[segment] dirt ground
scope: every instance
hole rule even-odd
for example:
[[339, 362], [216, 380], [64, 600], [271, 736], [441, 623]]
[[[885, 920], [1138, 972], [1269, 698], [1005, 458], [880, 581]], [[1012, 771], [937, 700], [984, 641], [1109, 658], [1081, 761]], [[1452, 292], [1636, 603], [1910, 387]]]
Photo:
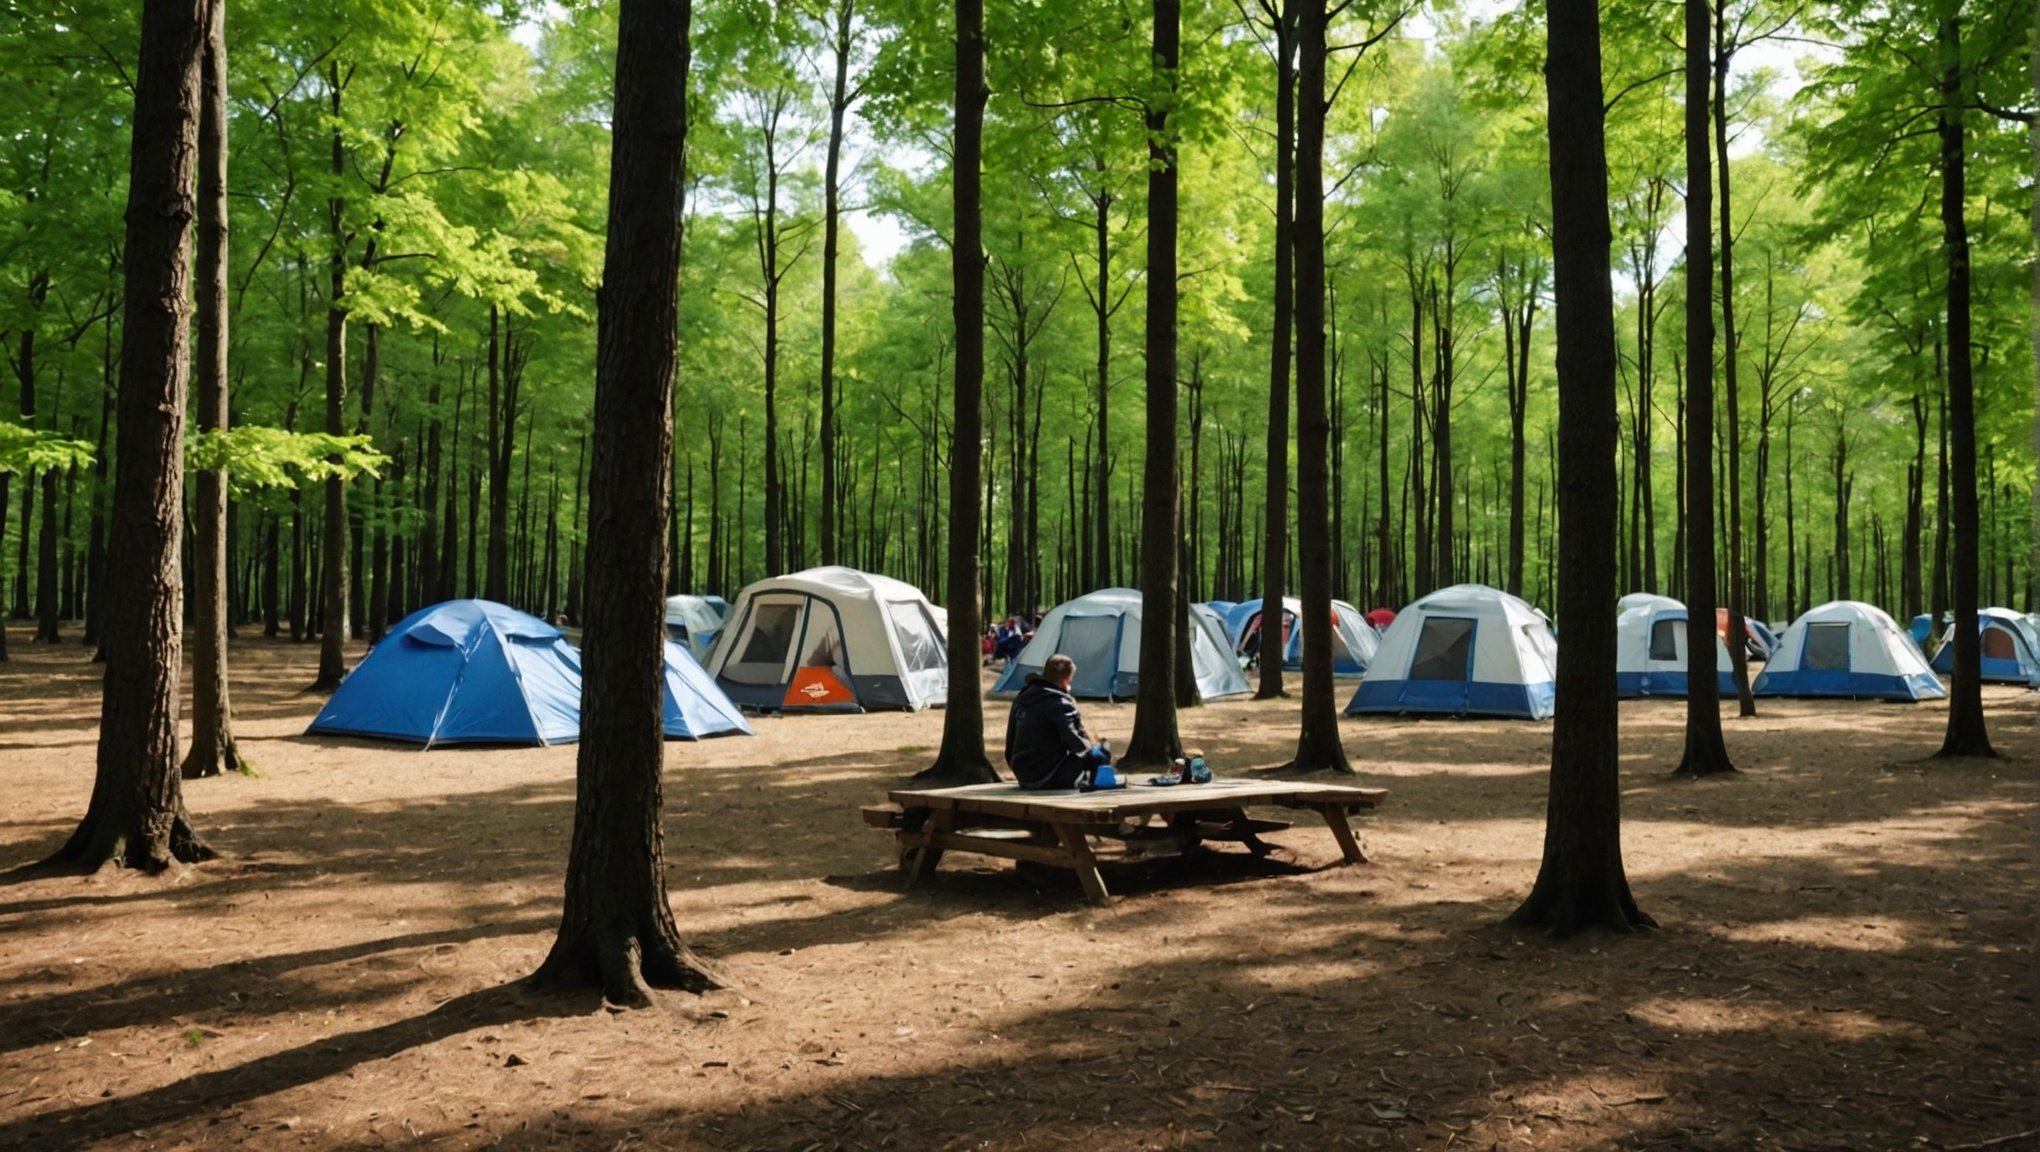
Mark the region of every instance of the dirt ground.
[[[1229, 850], [1106, 874], [1120, 898], [1093, 910], [1076, 890], [983, 858], [949, 856], [930, 885], [903, 892], [889, 837], [864, 827], [856, 811], [931, 758], [942, 714], [761, 719], [758, 738], [668, 744], [667, 849], [674, 908], [684, 935], [741, 987], [626, 1013], [524, 990], [556, 927], [573, 794], [574, 749], [421, 751], [362, 741], [306, 738], [315, 651], [251, 638], [233, 650], [241, 743], [261, 775], [187, 784], [187, 804], [223, 860], [162, 877], [0, 878], [0, 1148], [1004, 1149], [1323, 1148], [2040, 1149], [2040, 982], [2034, 962], [2040, 694], [1986, 689], [1998, 762], [1936, 762], [1943, 707], [1765, 701], [1759, 719], [1726, 721], [1739, 776], [1697, 784], [1670, 779], [1684, 720], [1680, 701], [1623, 706], [1625, 850], [1631, 882], [1661, 931], [1558, 943], [1496, 927], [1534, 879], [1541, 841], [1549, 723], [1345, 720], [1343, 730], [1364, 782], [1391, 789], [1389, 803], [1361, 824], [1373, 862], [1343, 867], [1327, 830], [1299, 822], [1269, 864]], [[98, 679], [80, 646], [30, 647], [20, 635], [0, 673], [0, 871], [36, 861], [59, 845], [84, 809], [93, 776]], [[1237, 701], [1187, 713], [1183, 728], [1224, 776], [1280, 764], [1294, 745], [1295, 703]], [[1090, 706], [1092, 728], [1124, 741], [1132, 706]]]

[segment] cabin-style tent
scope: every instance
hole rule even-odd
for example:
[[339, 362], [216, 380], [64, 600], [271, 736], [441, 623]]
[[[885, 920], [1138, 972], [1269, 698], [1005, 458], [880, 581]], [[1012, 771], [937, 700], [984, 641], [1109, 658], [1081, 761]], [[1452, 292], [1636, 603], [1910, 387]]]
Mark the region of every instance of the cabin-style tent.
[[1753, 693], [1762, 696], [1828, 697], [1909, 701], [1944, 697], [1946, 691], [1911, 640], [1884, 611], [1857, 601], [1834, 601], [1815, 608], [1796, 619], [1780, 639], [1777, 651], [1753, 684]]
[[705, 657], [720, 634], [730, 609], [729, 602], [718, 596], [675, 595], [667, 598], [665, 604], [665, 625], [669, 637], [687, 646], [697, 662]]
[[[1074, 696], [1096, 699], [1130, 699], [1136, 694], [1140, 676], [1140, 642], [1142, 623], [1142, 594], [1137, 590], [1111, 587], [1068, 601], [1049, 611], [1028, 644], [992, 687], [993, 694], [1017, 694], [1031, 674], [1039, 673], [1049, 656], [1059, 652], [1071, 657], [1078, 669], [1070, 687]], [[1190, 614], [1193, 673], [1203, 700], [1246, 694], [1250, 688], [1210, 615], [1193, 609]]]
[[[2000, 606], [1979, 610], [1979, 628], [1981, 647], [1981, 678], [1986, 681], [2022, 684], [2040, 687], [2040, 632], [2027, 617]], [[1930, 665], [1935, 672], [1945, 675], [1953, 674], [1954, 634], [1952, 623], [1944, 634]]]
[[1347, 714], [1414, 714], [1479, 715], [1541, 719], [1552, 715], [1555, 687], [1556, 640], [1546, 615], [1522, 600], [1485, 585], [1460, 584], [1431, 593], [1401, 611], [1384, 636], [1374, 660], [1346, 710]]
[[[1625, 698], [1686, 695], [1688, 687], [1688, 615], [1684, 604], [1668, 597], [1639, 592], [1622, 598], [1617, 620], [1617, 695]], [[1725, 644], [1717, 633], [1715, 642], [1718, 689], [1725, 696], [1735, 694], [1731, 661]]]
[[455, 600], [420, 609], [393, 626], [346, 677], [307, 730], [311, 734], [364, 736], [433, 745], [482, 743], [544, 745], [578, 740], [581, 679], [579, 654], [558, 629], [536, 617], [488, 600]]
[[[1339, 676], [1363, 675], [1378, 650], [1381, 636], [1354, 605], [1341, 600], [1333, 600], [1332, 605], [1334, 675]], [[1234, 651], [1249, 658], [1258, 654], [1258, 636], [1262, 621], [1262, 599], [1253, 599], [1234, 604], [1227, 614], [1228, 633]], [[1284, 630], [1284, 669], [1291, 671], [1302, 670], [1302, 630], [1294, 625], [1301, 616], [1300, 599], [1284, 596], [1282, 621]]]
[[763, 711], [808, 711], [917, 710], [945, 702], [948, 686], [946, 635], [937, 612], [918, 589], [901, 581], [840, 566], [827, 566], [758, 581], [743, 589], [705, 666], [718, 685], [738, 706]]

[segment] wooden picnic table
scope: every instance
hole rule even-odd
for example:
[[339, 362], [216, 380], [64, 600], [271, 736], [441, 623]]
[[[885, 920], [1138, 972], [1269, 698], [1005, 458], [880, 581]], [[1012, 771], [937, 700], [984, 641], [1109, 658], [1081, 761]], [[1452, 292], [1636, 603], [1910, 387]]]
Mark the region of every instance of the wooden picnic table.
[[1134, 785], [1107, 791], [1025, 790], [1012, 782], [889, 792], [890, 803], [863, 809], [870, 825], [894, 832], [909, 886], [932, 870], [944, 851], [962, 851], [1071, 869], [1092, 903], [1105, 903], [1110, 895], [1097, 868], [1101, 848], [1114, 843], [1127, 855], [1139, 855], [1156, 848], [1186, 850], [1205, 840], [1241, 842], [1258, 856], [1270, 850], [1259, 834], [1289, 828], [1288, 821], [1251, 818], [1245, 810], [1252, 805], [1316, 810], [1332, 833], [1347, 863], [1365, 863], [1367, 858], [1347, 816], [1380, 805], [1387, 790], [1326, 783], [1226, 779], [1203, 784]]

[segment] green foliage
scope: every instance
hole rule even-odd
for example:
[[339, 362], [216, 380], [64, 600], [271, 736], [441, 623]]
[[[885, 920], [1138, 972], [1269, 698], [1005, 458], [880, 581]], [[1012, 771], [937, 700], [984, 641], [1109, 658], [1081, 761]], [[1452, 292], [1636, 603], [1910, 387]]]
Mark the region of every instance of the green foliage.
[[333, 436], [322, 433], [304, 433], [257, 425], [244, 425], [226, 429], [201, 432], [187, 438], [186, 466], [188, 471], [226, 470], [231, 489], [236, 495], [267, 488], [291, 489], [332, 478], [353, 479], [361, 475], [380, 476], [390, 458], [373, 447], [370, 435]]
[[94, 458], [94, 447], [89, 443], [65, 438], [52, 433], [30, 429], [5, 420], [0, 420], [0, 473], [38, 473], [46, 471], [90, 467]]

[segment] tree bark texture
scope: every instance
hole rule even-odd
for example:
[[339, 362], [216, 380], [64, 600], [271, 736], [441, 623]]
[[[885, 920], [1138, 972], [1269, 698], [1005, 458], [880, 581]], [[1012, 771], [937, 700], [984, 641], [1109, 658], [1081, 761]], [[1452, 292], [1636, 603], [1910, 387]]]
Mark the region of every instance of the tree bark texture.
[[1964, 211], [1965, 186], [1964, 89], [1958, 17], [1943, 18], [1938, 36], [1943, 72], [1941, 83], [1942, 107], [1938, 117], [1942, 182], [1940, 208], [1946, 264], [1948, 430], [1950, 479], [1953, 509], [1952, 590], [1955, 647], [1950, 688], [1948, 721], [1940, 756], [1996, 756], [1986, 729], [1980, 681], [1981, 639], [1978, 626], [1980, 548], [1972, 345], [1970, 253]]
[[1276, 182], [1269, 401], [1266, 441], [1266, 474], [1262, 576], [1262, 624], [1260, 629], [1258, 700], [1284, 696], [1284, 635], [1281, 606], [1287, 593], [1290, 380], [1295, 312], [1294, 231], [1296, 214], [1300, 209], [1295, 196], [1296, 107], [1298, 83], [1296, 58], [1300, 8], [1315, 0], [1282, 0], [1276, 23], [1277, 66], [1276, 119]]
[[[1688, 679], [1686, 741], [1678, 773], [1696, 777], [1734, 770], [1722, 738], [1715, 646], [1706, 643], [1716, 619], [1713, 352], [1712, 182], [1709, 128], [1711, 9], [1708, 0], [1685, 0], [1686, 95], [1685, 146], [1687, 171], [1686, 364], [1682, 450], [1684, 484], [1685, 601], [1688, 615]], [[1605, 606], [1594, 611], [1606, 616]]]
[[1740, 717], [1756, 716], [1747, 657], [1745, 574], [1742, 543], [1741, 432], [1739, 413], [1739, 340], [1735, 319], [1734, 252], [1735, 236], [1731, 210], [1731, 170], [1728, 146], [1726, 93], [1732, 56], [1726, 31], [1726, 4], [1715, 13], [1715, 33], [1713, 126], [1718, 169], [1720, 236], [1720, 275], [1723, 354], [1723, 385], [1726, 391], [1728, 516], [1728, 621], [1725, 640], [1730, 655]]
[[1621, 855], [1618, 720], [1614, 673], [1616, 573], [1607, 535], [1593, 529], [1616, 523], [1616, 366], [1598, 17], [1595, 0], [1548, 0], [1548, 53], [1545, 70], [1549, 115], [1560, 452], [1557, 496], [1561, 535], [1558, 608], [1567, 632], [1558, 656], [1551, 778], [1542, 864], [1532, 892], [1506, 923], [1565, 935], [1596, 927], [1623, 933], [1655, 923], [1638, 908], [1629, 888]]
[[[226, 0], [210, 0], [202, 74], [202, 103], [199, 130], [199, 187], [195, 277], [198, 315], [195, 401], [197, 425], [201, 431], [223, 430], [229, 421], [227, 315], [229, 226], [226, 193], [228, 159], [226, 66], [224, 25]], [[224, 469], [197, 472], [190, 511], [196, 555], [194, 559], [193, 738], [181, 770], [185, 778], [207, 778], [243, 768], [234, 736], [228, 683], [226, 575], [227, 475]]]
[[[326, 479], [324, 491], [321, 651], [314, 691], [330, 691], [337, 688], [346, 671], [344, 647], [348, 634], [348, 555], [349, 524], [345, 480], [338, 475]], [[345, 282], [344, 200], [337, 196], [328, 199], [329, 254], [329, 282], [325, 354], [326, 358], [325, 433], [336, 436], [345, 435], [346, 370], [345, 363], [347, 311], [343, 302]], [[334, 122], [330, 145], [330, 169], [336, 180], [345, 173], [345, 147], [339, 123], [342, 95], [338, 64], [328, 66]]]
[[948, 687], [941, 744], [935, 762], [914, 778], [958, 783], [991, 782], [999, 778], [986, 755], [983, 732], [983, 699], [978, 673], [982, 627], [979, 607], [983, 413], [985, 264], [982, 236], [982, 180], [983, 114], [987, 99], [983, 0], [956, 0], [953, 176], [952, 309], [955, 336], [946, 583]]
[[[1181, 753], [1173, 688], [1177, 630], [1187, 624], [1171, 610], [1176, 602], [1176, 532], [1179, 485], [1177, 466], [1178, 172], [1167, 108], [1150, 105], [1145, 115], [1148, 141], [1148, 274], [1145, 327], [1146, 436], [1141, 523], [1140, 587], [1147, 610], [1140, 645], [1140, 675], [1133, 731], [1123, 758], [1129, 770], [1166, 763]], [[1154, 0], [1152, 62], [1168, 90], [1175, 91], [1180, 35], [1179, 0]], [[1280, 600], [1271, 607], [1279, 622]], [[1271, 606], [1264, 605], [1264, 623]]]
[[144, 0], [142, 15], [123, 257], [124, 298], [113, 537], [120, 542], [121, 562], [108, 565], [107, 656], [94, 788], [85, 817], [49, 865], [94, 870], [109, 863], [154, 870], [211, 857], [184, 810], [178, 769], [177, 692], [181, 653], [180, 548], [184, 406], [189, 367], [190, 263], [206, 0]]
[[[1294, 201], [1296, 381], [1298, 429], [1298, 540], [1303, 668], [1301, 729], [1293, 769], [1352, 772], [1340, 739], [1338, 706], [1334, 692], [1332, 644], [1332, 527], [1329, 512], [1326, 301], [1323, 159], [1326, 114], [1326, 0], [1302, 0], [1297, 36], [1299, 42], [1296, 183], [1301, 192]], [[1263, 600], [1263, 668], [1281, 662], [1279, 647], [1272, 656], [1268, 636], [1280, 634], [1280, 598]]]
[[663, 861], [662, 661], [667, 475], [672, 447], [671, 395], [676, 371], [680, 185], [685, 136], [691, 0], [624, 0], [620, 8], [605, 266], [598, 294], [597, 374], [587, 571], [588, 591], [581, 742], [577, 754], [575, 818], [559, 935], [533, 982], [552, 987], [598, 986], [613, 1004], [648, 1005], [652, 986], [702, 992], [721, 984], [681, 943], [667, 895]]

